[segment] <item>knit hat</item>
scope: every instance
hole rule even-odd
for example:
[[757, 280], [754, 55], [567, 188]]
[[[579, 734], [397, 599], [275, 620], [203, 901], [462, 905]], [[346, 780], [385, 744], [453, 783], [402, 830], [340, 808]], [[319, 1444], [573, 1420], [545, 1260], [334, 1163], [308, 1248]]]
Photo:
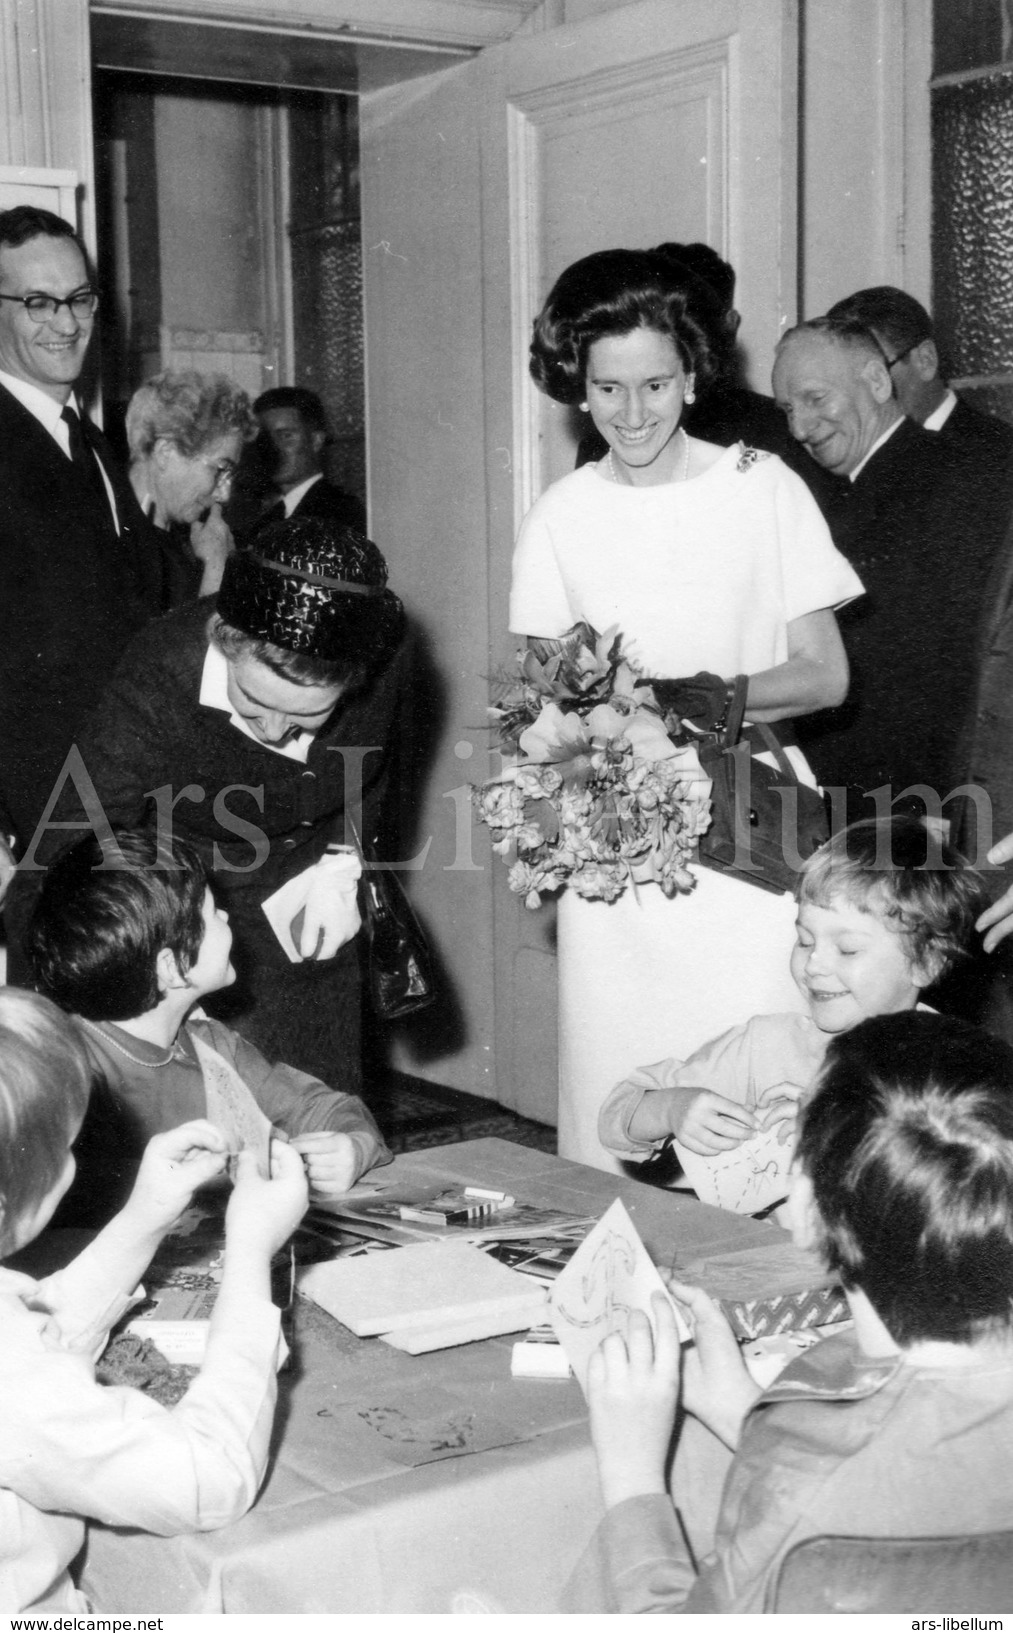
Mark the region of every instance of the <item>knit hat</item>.
[[400, 602], [387, 587], [387, 567], [379, 548], [363, 535], [345, 525], [322, 518], [293, 516], [257, 533], [253, 548], [235, 551], [227, 560], [217, 599], [217, 611], [227, 624], [288, 651], [327, 661], [340, 661], [348, 655], [350, 626], [388, 624], [393, 611], [400, 620]]

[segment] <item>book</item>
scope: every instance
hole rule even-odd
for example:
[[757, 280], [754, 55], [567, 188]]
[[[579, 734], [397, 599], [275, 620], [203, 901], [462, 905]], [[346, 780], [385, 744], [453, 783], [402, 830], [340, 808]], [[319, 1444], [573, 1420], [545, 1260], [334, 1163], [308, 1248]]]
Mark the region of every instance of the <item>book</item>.
[[297, 1288], [360, 1337], [398, 1332], [447, 1330], [478, 1317], [504, 1317], [524, 1310], [517, 1326], [527, 1325], [532, 1302], [532, 1283], [467, 1242], [446, 1240], [405, 1246], [399, 1251], [318, 1263], [304, 1268], [297, 1274]]
[[503, 1312], [481, 1311], [466, 1320], [427, 1328], [383, 1333], [380, 1340], [408, 1354], [420, 1354], [524, 1330], [545, 1313], [547, 1291], [530, 1284], [530, 1300], [525, 1304], [520, 1304]]

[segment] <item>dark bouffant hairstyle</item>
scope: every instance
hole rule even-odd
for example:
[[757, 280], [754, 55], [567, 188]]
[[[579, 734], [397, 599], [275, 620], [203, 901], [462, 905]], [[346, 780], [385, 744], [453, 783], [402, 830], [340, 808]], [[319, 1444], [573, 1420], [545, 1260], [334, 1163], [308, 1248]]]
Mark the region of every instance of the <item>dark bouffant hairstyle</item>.
[[815, 1093], [801, 1114], [797, 1159], [812, 1183], [825, 1258], [847, 1288], [863, 1290], [898, 1345], [931, 1339], [962, 1343], [1013, 1327], [1013, 1051], [1005, 1043], [961, 1021], [931, 1012], [906, 1012], [871, 1018], [832, 1039]]
[[58, 1182], [84, 1116], [90, 1091], [91, 1072], [86, 1051], [73, 1023], [42, 995], [4, 986], [0, 990], [0, 1259], [12, 1251], [17, 1244], [17, 1229]]
[[47, 873], [29, 925], [28, 948], [39, 989], [66, 1010], [95, 1021], [132, 1019], [153, 1009], [160, 1001], [156, 959], [163, 947], [171, 950], [184, 974], [197, 960], [204, 934], [203, 909], [208, 880], [198, 853], [184, 841], [148, 830], [112, 830], [120, 854], [107, 857], [95, 834], [88, 834], [61, 853]]
[[641, 328], [653, 329], [673, 341], [684, 370], [695, 375], [698, 393], [704, 391], [717, 374], [722, 352], [723, 315], [716, 294], [698, 277], [663, 251], [614, 249], [591, 254], [567, 268], [557, 280], [535, 322], [530, 355], [530, 373], [541, 390], [558, 402], [574, 406], [584, 397], [590, 347], [605, 336], [624, 335]]
[[981, 878], [963, 856], [915, 815], [900, 814], [888, 819], [870, 819], [850, 824], [807, 859], [797, 886], [798, 901], [825, 908], [842, 898], [852, 906], [892, 921], [906, 942], [913, 963], [931, 968], [935, 980], [972, 949], [975, 921], [987, 904]]
[[858, 322], [873, 332], [887, 347], [890, 359], [896, 361], [924, 341], [933, 339], [933, 325], [929, 313], [915, 298], [893, 286], [875, 286], [855, 293], [836, 303], [829, 310], [826, 317], [836, 320], [848, 319]]

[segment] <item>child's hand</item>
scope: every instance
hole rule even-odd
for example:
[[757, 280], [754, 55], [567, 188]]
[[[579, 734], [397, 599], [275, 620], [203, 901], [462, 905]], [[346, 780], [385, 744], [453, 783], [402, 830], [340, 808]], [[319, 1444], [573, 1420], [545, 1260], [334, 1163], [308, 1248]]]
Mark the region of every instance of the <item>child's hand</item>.
[[350, 1191], [358, 1175], [358, 1153], [354, 1142], [348, 1134], [323, 1130], [291, 1137], [291, 1148], [303, 1157], [311, 1189], [314, 1193], [332, 1196], [342, 1195]]
[[694, 1097], [689, 1105], [677, 1134], [679, 1141], [691, 1151], [704, 1156], [715, 1155], [734, 1148], [757, 1132], [759, 1124], [755, 1115], [743, 1106], [731, 1101], [711, 1090], [701, 1090]]
[[238, 1155], [235, 1185], [226, 1210], [225, 1222], [227, 1256], [230, 1247], [240, 1246], [268, 1259], [283, 1246], [302, 1218], [308, 1204], [308, 1188], [302, 1158], [290, 1143], [271, 1139], [271, 1178], [263, 1180], [258, 1171], [256, 1158], [252, 1150], [244, 1150]]
[[693, 1344], [683, 1355], [683, 1403], [686, 1410], [696, 1417], [733, 1449], [737, 1446], [742, 1423], [748, 1411], [761, 1392], [748, 1373], [739, 1344], [729, 1324], [717, 1305], [702, 1288], [678, 1281], [671, 1274], [665, 1278], [672, 1294], [687, 1310], [693, 1330]]
[[781, 1143], [794, 1142], [800, 1100], [805, 1092], [803, 1087], [789, 1081], [784, 1081], [775, 1085], [770, 1085], [757, 1096], [758, 1118], [758, 1127], [765, 1130], [781, 1122], [784, 1126], [778, 1135]]
[[126, 1209], [141, 1231], [151, 1235], [164, 1234], [176, 1223], [189, 1205], [196, 1190], [224, 1171], [227, 1157], [227, 1141], [219, 1129], [206, 1120], [194, 1120], [152, 1138], [147, 1144]]
[[651, 1301], [658, 1334], [653, 1338], [650, 1321], [642, 1311], [631, 1311], [625, 1337], [617, 1332], [610, 1334], [590, 1359], [588, 1374], [588, 1395], [591, 1429], [605, 1504], [609, 1508], [632, 1496], [665, 1493], [667, 1457], [673, 1429], [680, 1385], [680, 1347], [673, 1308], [665, 1296], [656, 1292]]

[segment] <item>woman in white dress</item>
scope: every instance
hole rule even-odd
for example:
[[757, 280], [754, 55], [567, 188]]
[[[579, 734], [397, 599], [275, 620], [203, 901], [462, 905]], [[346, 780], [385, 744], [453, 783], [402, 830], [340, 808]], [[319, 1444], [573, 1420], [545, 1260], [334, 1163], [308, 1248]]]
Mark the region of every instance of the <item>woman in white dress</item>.
[[[587, 411], [609, 446], [604, 460], [578, 469], [545, 491], [522, 523], [514, 559], [509, 627], [543, 652], [582, 619], [599, 632], [618, 625], [627, 652], [649, 677], [675, 679], [707, 671], [728, 679], [748, 674], [747, 717], [771, 723], [839, 704], [846, 695], [849, 672], [833, 609], [861, 593], [861, 582], [835, 546], [806, 486], [774, 456], [693, 439], [679, 426], [684, 405], [708, 385], [715, 372], [704, 291], [655, 252], [615, 250], [589, 256], [563, 272], [535, 323], [531, 374], [548, 396]], [[695, 890], [668, 900], [654, 883], [628, 889], [611, 905], [564, 890], [559, 909], [558, 944], [560, 1007], [559, 1153], [602, 1168], [619, 1167], [596, 1138], [599, 1105], [616, 1082], [637, 1065], [690, 1054], [704, 1042], [754, 1014], [797, 1009], [800, 1002], [788, 968], [794, 921], [793, 900], [698, 866]], [[790, 750], [798, 771], [813, 781], [797, 749]]]

